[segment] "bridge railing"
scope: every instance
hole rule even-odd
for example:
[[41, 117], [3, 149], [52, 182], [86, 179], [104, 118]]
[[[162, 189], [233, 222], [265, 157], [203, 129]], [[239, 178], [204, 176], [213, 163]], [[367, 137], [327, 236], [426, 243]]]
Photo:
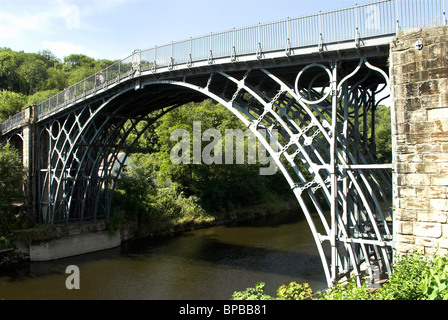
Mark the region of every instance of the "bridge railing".
[[0, 123], [0, 133], [4, 134], [14, 129], [18, 126], [22, 124], [25, 118], [25, 112], [23, 111], [19, 113], [18, 113], [4, 121], [5, 122]]
[[[36, 106], [36, 116], [39, 120], [51, 114], [103, 89], [127, 79], [134, 72], [151, 70], [157, 73], [160, 69], [183, 68], [194, 67], [194, 63], [205, 61], [213, 63], [215, 59], [228, 58], [233, 61], [242, 56], [255, 56], [262, 59], [262, 54], [283, 51], [287, 54], [294, 54], [294, 49], [316, 46], [323, 51], [325, 44], [353, 41], [358, 46], [361, 39], [397, 34], [398, 30], [417, 27], [426, 27], [446, 24], [446, 0], [383, 0], [348, 8], [324, 12], [296, 18], [288, 18], [284, 20], [210, 34], [151, 48], [143, 51], [136, 51], [130, 56], [79, 82]], [[7, 120], [8, 124], [1, 126], [2, 133], [20, 125], [20, 116]]]

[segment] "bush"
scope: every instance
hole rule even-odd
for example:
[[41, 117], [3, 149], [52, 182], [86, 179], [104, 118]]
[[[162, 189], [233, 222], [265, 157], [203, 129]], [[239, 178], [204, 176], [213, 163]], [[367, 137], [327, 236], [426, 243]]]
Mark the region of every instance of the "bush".
[[447, 257], [437, 257], [432, 264], [431, 267], [425, 270], [422, 275], [422, 280], [419, 285], [422, 291], [424, 297], [428, 300], [448, 300], [448, 262]]
[[231, 300], [272, 300], [274, 299], [270, 296], [264, 293], [265, 283], [259, 282], [253, 287], [248, 288], [244, 291], [238, 292], [234, 292], [232, 296]]
[[231, 300], [301, 300], [308, 297], [312, 295], [313, 293], [307, 282], [302, 285], [292, 281], [289, 285], [282, 285], [277, 291], [277, 297], [275, 298], [271, 296], [264, 293], [265, 283], [259, 282], [253, 287], [248, 288], [244, 291], [236, 292], [233, 293]]
[[313, 293], [311, 289], [307, 283], [305, 283], [302, 285], [297, 283], [293, 281], [288, 285], [282, 285], [277, 291], [277, 295], [279, 300], [301, 300], [308, 297], [312, 295]]
[[349, 300], [423, 300], [448, 299], [448, 265], [447, 258], [435, 257], [429, 257], [421, 253], [413, 252], [397, 256], [393, 267], [394, 272], [390, 277], [387, 283], [377, 290], [371, 290], [364, 285], [357, 288], [355, 279], [351, 279], [346, 285], [337, 284], [335, 288], [323, 294], [321, 299], [327, 299], [336, 300], [340, 299]]
[[[417, 252], [413, 252], [398, 256], [393, 268], [394, 272], [390, 277], [388, 282], [378, 289], [375, 290], [367, 287], [365, 283], [359, 287], [354, 277], [343, 283], [339, 283], [329, 290], [320, 293], [320, 297], [314, 299], [325, 300], [448, 300], [448, 256], [442, 257], [437, 256], [433, 257], [429, 257]], [[307, 284], [300, 285], [292, 281], [288, 286], [283, 285], [277, 290], [278, 300], [300, 300], [312, 295], [312, 291]], [[249, 288], [245, 291], [241, 292], [235, 292], [232, 297], [233, 300], [260, 300], [275, 299], [264, 294], [264, 283], [257, 283], [256, 288]]]
[[378, 299], [389, 300], [418, 300], [423, 298], [423, 293], [420, 285], [423, 279], [423, 272], [431, 267], [431, 258], [417, 252], [413, 252], [397, 256], [393, 267], [394, 271], [389, 279], [388, 283], [379, 290], [376, 295]]
[[14, 201], [23, 202], [23, 185], [24, 173], [19, 153], [7, 144], [4, 147], [0, 146], [0, 235], [5, 235], [12, 230], [16, 229], [19, 225], [18, 207], [13, 205]]

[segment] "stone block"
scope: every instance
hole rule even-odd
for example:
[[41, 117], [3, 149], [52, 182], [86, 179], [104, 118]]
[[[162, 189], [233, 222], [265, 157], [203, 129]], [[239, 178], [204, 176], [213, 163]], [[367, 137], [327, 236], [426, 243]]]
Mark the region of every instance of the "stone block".
[[431, 185], [436, 186], [448, 186], [448, 174], [437, 174], [439, 175], [435, 175], [431, 176]]
[[448, 142], [446, 143], [441, 143], [442, 154], [443, 153], [448, 153]]
[[[448, 163], [448, 154], [438, 153], [440, 154], [427, 154], [423, 156], [423, 161], [426, 163]], [[448, 175], [443, 175], [444, 178], [448, 178]]]
[[442, 234], [442, 226], [440, 223], [420, 222], [416, 222], [414, 226], [414, 235], [419, 237], [440, 238]]
[[429, 207], [430, 203], [428, 198], [423, 198], [419, 199], [414, 197], [415, 198], [401, 198], [399, 201], [399, 208], [401, 209], [414, 210], [425, 210]]
[[446, 162], [442, 163], [438, 163], [438, 172], [441, 173], [448, 173], [448, 163]]
[[431, 184], [431, 180], [429, 176], [426, 174], [414, 173], [416, 174], [407, 174], [405, 178], [406, 180], [406, 184], [409, 186], [420, 186], [429, 185]]
[[397, 235], [396, 240], [395, 238], [396, 242], [398, 242], [404, 244], [411, 244], [411, 245], [415, 244], [415, 236], [409, 235], [405, 235], [399, 234], [401, 235]]
[[420, 197], [431, 198], [445, 198], [447, 195], [447, 188], [442, 186], [424, 186], [422, 187], [415, 187], [416, 195], [417, 197], [422, 198]]
[[436, 119], [438, 120], [434, 120], [434, 128], [433, 132], [436, 133], [441, 133], [448, 134], [448, 119]]
[[448, 77], [448, 69], [445, 67], [441, 67], [441, 68], [429, 70], [428, 73], [429, 77], [434, 78], [442, 79]]
[[427, 134], [429, 135], [430, 134], [434, 132], [434, 122], [428, 121], [425, 121], [421, 122], [414, 122], [410, 124], [410, 133]]
[[428, 121], [427, 110], [423, 109], [421, 110], [417, 110], [413, 112], [409, 112], [405, 113], [406, 115], [406, 120], [412, 122], [423, 122]]
[[422, 144], [416, 145], [415, 152], [418, 153], [425, 153], [429, 154], [440, 153], [441, 151], [441, 145], [437, 143], [437, 144], [432, 143], [428, 143], [426, 144]]
[[418, 71], [418, 67], [416, 62], [411, 60], [407, 60], [412, 62], [401, 65], [401, 73], [403, 73], [404, 74]]
[[[425, 163], [427, 162], [420, 164], [414, 164], [415, 170], [414, 172], [417, 173], [435, 173], [439, 172], [439, 165], [436, 163]], [[425, 152], [424, 149], [420, 149], [424, 146], [426, 146], [427, 145], [423, 145], [421, 146], [417, 146], [417, 152]], [[439, 148], [439, 146], [431, 146], [434, 147]], [[428, 148], [431, 149], [431, 148], [432, 147]]]
[[[417, 213], [417, 220], [420, 222], [429, 222], [446, 223], [447, 221], [447, 216], [446, 212], [437, 211], [433, 210], [429, 210], [432, 208], [427, 208], [427, 210], [422, 210]], [[431, 204], [431, 200], [435, 200], [431, 198], [430, 202]]]
[[430, 135], [431, 143], [436, 143], [441, 145], [443, 143], [447, 143], [448, 141], [448, 131], [438, 131], [431, 134]]
[[[431, 238], [417, 237], [415, 242], [416, 246], [423, 247], [430, 247], [430, 248], [438, 246], [437, 245], [437, 239], [433, 238]], [[426, 250], [425, 251], [426, 253]]]
[[417, 196], [416, 195], [416, 188], [414, 187], [404, 186], [406, 187], [398, 187], [398, 196], [402, 198], [413, 197]]
[[426, 81], [420, 84], [418, 90], [419, 95], [431, 95], [438, 94], [439, 92], [439, 85], [438, 81], [434, 80], [429, 80], [431, 81]]
[[[440, 211], [447, 212], [448, 210], [448, 199], [430, 199], [430, 209]], [[442, 222], [447, 222], [446, 219], [446, 213], [444, 215], [445, 217], [444, 221], [439, 221]]]
[[444, 224], [443, 226], [442, 224], [442, 232], [443, 238], [448, 239], [448, 224]]
[[[439, 239], [438, 243], [440, 248], [447, 249], [448, 249], [448, 239]], [[440, 251], [438, 254], [442, 254]]]
[[397, 227], [399, 231], [400, 229], [400, 234], [405, 235], [413, 235], [413, 231], [414, 223], [411, 221], [398, 221], [397, 223]]
[[419, 154], [396, 154], [396, 159], [397, 163], [422, 163], [423, 161], [423, 155]]
[[432, 121], [444, 119], [448, 119], [448, 107], [444, 107], [446, 108], [439, 108], [428, 110], [427, 111], [427, 119], [428, 121]]

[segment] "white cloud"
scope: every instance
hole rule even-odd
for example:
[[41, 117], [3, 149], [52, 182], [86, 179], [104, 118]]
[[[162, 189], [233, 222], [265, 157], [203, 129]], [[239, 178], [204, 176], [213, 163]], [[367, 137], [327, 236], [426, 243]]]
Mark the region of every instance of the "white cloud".
[[16, 38], [30, 32], [50, 34], [63, 23], [65, 24], [68, 29], [79, 28], [79, 9], [75, 6], [69, 5], [63, 1], [57, 0], [35, 1], [14, 1], [4, 0], [2, 3], [2, 8], [0, 12], [0, 40], [7, 39]]
[[45, 41], [43, 44], [44, 49], [48, 49], [56, 56], [62, 60], [65, 57], [71, 54], [84, 54], [88, 56], [96, 58], [99, 55], [96, 52], [89, 50], [83, 46], [68, 42], [54, 41]]
[[16, 14], [12, 14], [4, 12], [0, 12], [0, 40], [5, 39], [11, 38], [15, 38], [19, 36], [24, 32], [32, 31], [36, 30], [40, 32], [48, 32], [48, 28], [47, 17], [43, 15], [33, 15], [25, 13], [21, 15]]

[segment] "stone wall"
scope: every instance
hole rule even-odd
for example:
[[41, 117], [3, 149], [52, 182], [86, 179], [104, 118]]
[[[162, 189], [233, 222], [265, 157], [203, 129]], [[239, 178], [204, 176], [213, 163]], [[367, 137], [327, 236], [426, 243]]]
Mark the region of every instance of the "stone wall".
[[[448, 76], [448, 26], [417, 30], [409, 30], [400, 33], [397, 40], [391, 45], [390, 65], [392, 94], [395, 105], [393, 117], [393, 134], [394, 162], [396, 163], [394, 180], [395, 248], [397, 252], [404, 252], [415, 248], [428, 254], [436, 252], [443, 254], [448, 251]], [[418, 40], [424, 46], [419, 46]]]

